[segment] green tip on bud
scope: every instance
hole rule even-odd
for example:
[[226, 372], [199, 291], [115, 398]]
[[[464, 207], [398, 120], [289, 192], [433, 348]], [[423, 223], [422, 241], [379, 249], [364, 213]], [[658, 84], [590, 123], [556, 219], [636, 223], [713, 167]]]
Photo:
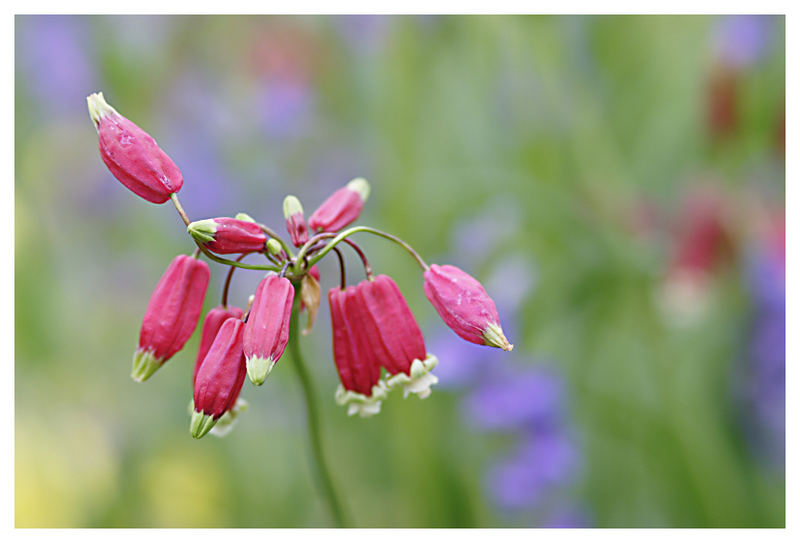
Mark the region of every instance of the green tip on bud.
[[115, 109], [106, 102], [102, 92], [92, 94], [87, 97], [88, 111], [89, 109], [90, 116], [96, 127], [98, 126], [101, 119], [105, 116], [112, 114], [118, 114]]
[[292, 195], [288, 195], [284, 200], [283, 205], [283, 211], [284, 217], [287, 221], [294, 215], [298, 213], [303, 214], [303, 209], [299, 199]]
[[363, 178], [357, 178], [350, 181], [347, 185], [348, 189], [358, 193], [361, 198], [362, 202], [366, 201], [369, 195], [370, 191], [370, 186], [367, 180]]
[[483, 332], [484, 345], [496, 347], [508, 352], [513, 351], [513, 345], [509, 343], [503, 332], [502, 327], [496, 323], [491, 323], [487, 327]]
[[193, 411], [190, 423], [190, 431], [193, 438], [198, 439], [202, 438], [205, 435], [215, 426], [216, 422], [211, 415], [207, 415], [202, 412]]
[[133, 364], [131, 376], [136, 382], [143, 382], [146, 380], [161, 367], [161, 361], [156, 359], [152, 351], [146, 351], [138, 350], [134, 353], [133, 360]]
[[212, 219], [206, 219], [193, 222], [188, 225], [187, 230], [193, 238], [202, 243], [214, 242], [214, 235], [217, 230], [217, 223]]
[[254, 218], [247, 214], [242, 212], [236, 214], [234, 218], [238, 220], [254, 223], [256, 222]]
[[276, 362], [269, 358], [254, 357], [252, 358], [248, 358], [246, 362], [247, 372], [249, 379], [254, 385], [259, 386], [263, 384]]
[[272, 255], [277, 255], [282, 251], [282, 247], [280, 243], [274, 238], [270, 238], [266, 244], [267, 251]]

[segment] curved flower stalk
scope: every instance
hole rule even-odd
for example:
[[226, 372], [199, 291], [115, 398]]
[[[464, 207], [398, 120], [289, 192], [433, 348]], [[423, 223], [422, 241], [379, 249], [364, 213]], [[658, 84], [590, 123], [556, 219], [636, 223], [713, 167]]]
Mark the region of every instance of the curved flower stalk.
[[[179, 170], [147, 134], [115, 111], [99, 93], [88, 97], [90, 115], [99, 133], [101, 157], [113, 175], [137, 195], [156, 204], [172, 201], [197, 249], [192, 257], [180, 255], [173, 261], [150, 299], [134, 364], [133, 378], [143, 382], [184, 345], [198, 324], [209, 279], [208, 265], [200, 260], [201, 256], [230, 268], [223, 289], [221, 304], [206, 315], [194, 369], [190, 424], [191, 435], [198, 439], [208, 433], [225, 435], [247, 406], [239, 397], [246, 374], [255, 385], [263, 384], [288, 345], [305, 397], [310, 438], [318, 481], [337, 525], [344, 526], [349, 521], [327, 468], [310, 377], [300, 352], [298, 316], [301, 310], [308, 312], [308, 324], [302, 334], [310, 333], [321, 299], [317, 262], [333, 252], [339, 263], [339, 285], [328, 292], [333, 338], [333, 359], [341, 382], [334, 396], [335, 403], [347, 406], [348, 415], [374, 416], [393, 390], [402, 387], [404, 398], [412, 394], [422, 399], [430, 395], [437, 378], [430, 371], [437, 365], [437, 357], [427, 351], [423, 335], [399, 288], [388, 275], [374, 275], [368, 257], [352, 238], [356, 234], [371, 234], [395, 243], [409, 253], [423, 270], [426, 294], [447, 325], [466, 341], [512, 350], [502, 331], [494, 302], [475, 278], [452, 266], [429, 266], [410, 244], [394, 235], [365, 225], [345, 228], [358, 218], [371, 189], [363, 177], [352, 180], [322, 203], [306, 222], [299, 198], [287, 196], [282, 207], [291, 244], [248, 214], [193, 221], [176, 196], [184, 182]], [[244, 310], [226, 303], [234, 270], [241, 268], [269, 272], [259, 283]], [[349, 287], [342, 250], [354, 250], [364, 267], [365, 280]], [[219, 255], [240, 255], [233, 260]]]

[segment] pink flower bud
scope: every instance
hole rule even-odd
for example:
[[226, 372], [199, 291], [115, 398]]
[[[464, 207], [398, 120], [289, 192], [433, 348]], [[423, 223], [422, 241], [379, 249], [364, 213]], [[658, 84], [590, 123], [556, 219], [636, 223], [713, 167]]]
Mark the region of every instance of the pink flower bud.
[[384, 367], [391, 376], [387, 384], [390, 388], [397, 384], [403, 384], [406, 396], [413, 392], [423, 399], [430, 394], [430, 386], [438, 382], [437, 378], [429, 373], [437, 363], [436, 356], [427, 354], [422, 333], [400, 290], [392, 279], [385, 275], [380, 275], [371, 280], [363, 281], [355, 287], [359, 301], [365, 313], [363, 329], [371, 350], [380, 365]]
[[128, 119], [122, 116], [104, 100], [102, 93], [91, 94], [87, 99], [90, 115], [96, 126], [99, 138], [99, 149], [102, 160], [117, 179], [129, 189], [149, 202], [160, 204], [169, 200], [171, 193], [176, 193], [181, 189], [183, 182], [182, 174], [174, 163], [158, 146], [153, 138]]
[[208, 264], [186, 255], [178, 255], [173, 260], [159, 281], [150, 298], [141, 328], [138, 348], [134, 355], [132, 377], [137, 381], [143, 381], [150, 377], [159, 367], [181, 349], [192, 334], [199, 320], [210, 275]]
[[194, 386], [194, 409], [191, 420], [190, 429], [193, 437], [200, 438], [212, 428], [223, 414], [233, 408], [241, 390], [246, 372], [242, 343], [244, 324], [239, 318], [231, 317], [224, 321], [198, 371]]
[[210, 251], [221, 254], [225, 254], [259, 252], [264, 250], [267, 239], [266, 235], [257, 223], [249, 221], [226, 217], [196, 221], [188, 225], [187, 229], [194, 239], [203, 244]]
[[287, 231], [289, 232], [292, 242], [296, 247], [300, 247], [308, 241], [308, 231], [303, 212], [302, 206], [296, 197], [290, 195], [285, 198], [283, 206], [284, 216], [286, 221]]
[[351, 286], [344, 290], [337, 288], [331, 289], [328, 296], [331, 315], [334, 360], [340, 377], [341, 386], [336, 395], [336, 401], [341, 405], [349, 404], [348, 415], [358, 413], [363, 417], [377, 414], [380, 409], [381, 400], [386, 397], [386, 386], [380, 379], [380, 362], [371, 348], [365, 327], [370, 317], [360, 300], [356, 287]]
[[478, 281], [457, 267], [449, 265], [440, 266], [433, 264], [424, 274], [424, 289], [427, 297], [446, 324], [460, 337], [473, 343], [501, 348], [507, 352], [514, 348], [504, 336], [495, 304]]
[[288, 279], [272, 274], [262, 280], [257, 287], [245, 328], [243, 341], [248, 377], [255, 385], [261, 385], [283, 353], [288, 340], [290, 319], [294, 294], [294, 288]]
[[351, 181], [344, 187], [335, 192], [313, 213], [308, 222], [309, 228], [314, 232], [326, 231], [333, 232], [340, 230], [357, 219], [369, 194], [369, 184], [364, 178], [358, 178]]
[[195, 381], [200, 365], [208, 352], [216, 336], [224, 321], [229, 318], [236, 318], [241, 319], [243, 315], [242, 309], [237, 307], [231, 306], [227, 307], [219, 306], [210, 310], [205, 317], [202, 329], [202, 333], [193, 374], [193, 382]]

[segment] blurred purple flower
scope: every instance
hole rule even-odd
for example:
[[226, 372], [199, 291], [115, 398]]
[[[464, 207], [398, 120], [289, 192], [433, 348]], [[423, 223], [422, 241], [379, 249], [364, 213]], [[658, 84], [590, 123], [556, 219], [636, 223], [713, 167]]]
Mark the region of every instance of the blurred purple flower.
[[746, 400], [758, 447], [774, 464], [783, 466], [785, 461], [785, 303], [785, 256], [766, 245], [751, 252], [747, 268], [747, 281], [754, 305], [752, 331], [748, 353], [749, 363], [746, 372]]
[[750, 67], [763, 57], [769, 44], [770, 33], [773, 25], [772, 17], [763, 15], [733, 15], [723, 17], [716, 26], [714, 37], [716, 52], [721, 62], [730, 67], [740, 69]]
[[537, 506], [552, 490], [563, 487], [572, 481], [578, 462], [578, 454], [572, 441], [561, 433], [541, 433], [531, 432], [524, 436], [523, 441], [509, 457], [503, 459], [491, 468], [487, 475], [487, 486], [492, 497], [499, 506], [505, 509], [523, 509]]
[[268, 136], [281, 139], [299, 136], [309, 127], [314, 112], [315, 98], [313, 89], [304, 81], [292, 79], [271, 78], [262, 84], [262, 88], [258, 98], [258, 106], [264, 128]]
[[549, 514], [546, 521], [540, 526], [544, 528], [583, 528], [590, 527], [592, 523], [590, 517], [586, 511], [580, 508], [574, 506], [560, 507], [550, 514]]
[[36, 109], [46, 113], [68, 114], [85, 117], [85, 99], [88, 94], [101, 86], [94, 68], [94, 59], [87, 19], [77, 16], [32, 15], [17, 17], [16, 32], [16, 64], [21, 73], [24, 84], [37, 103]]
[[369, 54], [373, 55], [377, 53], [384, 44], [394, 17], [382, 15], [345, 15], [333, 17], [335, 27], [346, 41], [348, 45], [355, 53], [365, 55]]
[[461, 221], [454, 226], [451, 237], [452, 259], [455, 265], [466, 268], [474, 267], [476, 263], [486, 261], [497, 247], [498, 240], [507, 239], [510, 233], [516, 231], [520, 222], [521, 211], [517, 203], [506, 198], [497, 198], [491, 201], [474, 215]]
[[481, 384], [466, 400], [464, 410], [470, 422], [484, 430], [513, 430], [521, 428], [543, 432], [558, 430], [563, 423], [563, 388], [560, 380], [545, 370], [532, 370], [527, 368], [503, 366], [494, 366], [491, 372], [485, 372], [485, 379]]

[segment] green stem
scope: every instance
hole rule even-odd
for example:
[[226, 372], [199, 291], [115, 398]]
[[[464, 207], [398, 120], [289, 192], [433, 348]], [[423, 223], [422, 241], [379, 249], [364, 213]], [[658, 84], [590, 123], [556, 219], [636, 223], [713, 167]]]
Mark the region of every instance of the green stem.
[[[339, 243], [349, 236], [356, 233], [365, 232], [385, 238], [398, 244], [411, 254], [424, 271], [428, 271], [428, 266], [418, 253], [405, 241], [391, 234], [366, 226], [356, 226], [343, 231], [334, 236], [332, 240], [312, 257], [308, 262], [308, 268], [314, 265]], [[311, 239], [300, 250], [297, 257], [298, 266], [301, 263], [305, 254], [312, 245], [327, 237], [332, 237], [330, 234], [319, 234]]]
[[290, 328], [288, 344], [294, 367], [301, 385], [306, 405], [307, 423], [313, 460], [315, 475], [329, 509], [331, 515], [337, 527], [349, 527], [349, 522], [338, 496], [325, 459], [320, 430], [318, 410], [311, 380], [300, 350], [299, 339], [300, 283], [295, 285], [295, 296], [290, 319]]

